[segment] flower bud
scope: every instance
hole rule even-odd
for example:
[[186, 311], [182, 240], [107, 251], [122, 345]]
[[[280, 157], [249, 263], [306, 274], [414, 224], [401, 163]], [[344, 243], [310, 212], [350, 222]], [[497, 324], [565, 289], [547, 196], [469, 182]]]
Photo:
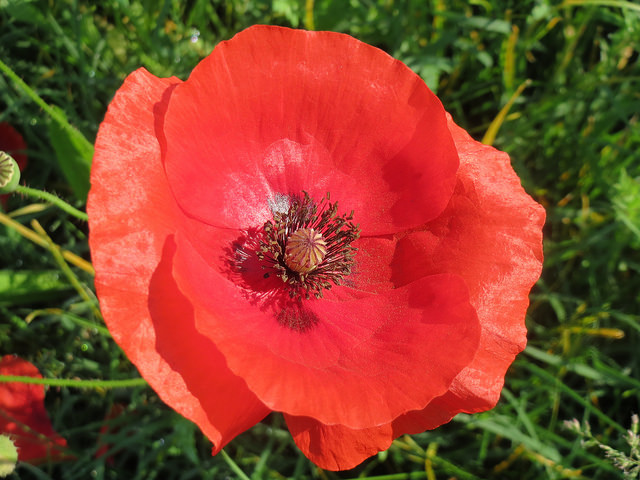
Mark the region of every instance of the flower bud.
[[18, 452], [16, 447], [10, 437], [6, 435], [0, 435], [0, 477], [4, 477], [7, 476], [13, 472], [16, 466], [18, 459]]
[[18, 165], [14, 159], [8, 154], [0, 150], [0, 194], [4, 194], [13, 192], [19, 184], [20, 178], [20, 170]]

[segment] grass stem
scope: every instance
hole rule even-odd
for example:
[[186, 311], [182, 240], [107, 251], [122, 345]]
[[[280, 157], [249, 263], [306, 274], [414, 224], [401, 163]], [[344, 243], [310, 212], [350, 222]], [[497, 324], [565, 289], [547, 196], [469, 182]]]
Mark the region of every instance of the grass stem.
[[[50, 249], [48, 242], [34, 231], [28, 228], [1, 212], [0, 213], [0, 222], [6, 226], [15, 230], [21, 235], [36, 244], [45, 248]], [[66, 250], [60, 249], [61, 254], [65, 260], [77, 267], [92, 275], [95, 275], [95, 271], [91, 263], [85, 260], [72, 252]]]
[[15, 192], [16, 193], [50, 203], [78, 219], [84, 221], [88, 221], [88, 217], [86, 213], [79, 210], [70, 205], [55, 195], [47, 192], [21, 185], [16, 187]]
[[0, 383], [5, 383], [14, 382], [28, 384], [44, 385], [54, 387], [88, 388], [91, 389], [125, 388], [141, 386], [146, 386], [147, 382], [142, 378], [136, 378], [120, 380], [91, 380], [69, 379], [41, 378], [26, 376], [0, 375]]

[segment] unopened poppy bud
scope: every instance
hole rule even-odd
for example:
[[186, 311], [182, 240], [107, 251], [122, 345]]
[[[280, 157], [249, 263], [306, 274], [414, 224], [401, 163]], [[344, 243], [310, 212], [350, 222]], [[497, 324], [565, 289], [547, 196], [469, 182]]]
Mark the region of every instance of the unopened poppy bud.
[[18, 185], [20, 180], [20, 170], [18, 165], [14, 159], [7, 153], [0, 151], [0, 194], [12, 193]]
[[5, 477], [12, 473], [15, 469], [18, 458], [18, 452], [16, 447], [10, 437], [6, 435], [0, 435], [0, 477]]

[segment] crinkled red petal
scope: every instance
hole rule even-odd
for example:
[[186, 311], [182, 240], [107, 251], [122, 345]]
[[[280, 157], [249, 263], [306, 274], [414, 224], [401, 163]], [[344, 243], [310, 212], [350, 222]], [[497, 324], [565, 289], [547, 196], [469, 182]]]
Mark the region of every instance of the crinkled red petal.
[[441, 103], [418, 76], [403, 64], [377, 49], [346, 35], [329, 32], [311, 32], [264, 26], [255, 26], [222, 43], [196, 67], [188, 80], [177, 87], [170, 100], [164, 130], [167, 140], [165, 165], [176, 200], [188, 214], [210, 225], [228, 228], [257, 228], [272, 216], [267, 202], [277, 194], [298, 195], [305, 191], [318, 200], [329, 191], [344, 211], [354, 210], [364, 236], [394, 232], [423, 224], [442, 212], [454, 188], [458, 160]]
[[[530, 289], [539, 277], [542, 266], [542, 229], [545, 218], [545, 210], [525, 192], [512, 168], [507, 154], [475, 141], [449, 118], [449, 124], [461, 161], [458, 184], [448, 207], [440, 217], [421, 230], [402, 238], [398, 243], [396, 255], [402, 268], [394, 273], [396, 284], [413, 281], [423, 275], [450, 272], [461, 275], [469, 286], [472, 305], [476, 308], [482, 329], [480, 346], [472, 362], [456, 377], [448, 393], [439, 399], [434, 408], [450, 411], [450, 418], [460, 412], [476, 412], [492, 408], [498, 400], [506, 371], [515, 357], [526, 345], [526, 330], [524, 322]], [[441, 421], [430, 421], [429, 406], [424, 412], [409, 413], [410, 421], [401, 423], [414, 426], [413, 432], [440, 425]]]
[[[0, 383], [0, 433], [9, 435], [18, 449], [18, 456], [19, 460], [31, 463], [38, 463], [46, 461], [57, 461], [72, 457], [65, 452], [68, 443], [53, 428], [44, 405], [45, 390], [44, 385], [27, 384], [16, 382]], [[0, 374], [10, 376], [24, 376], [42, 378], [42, 376], [34, 365], [18, 357], [11, 355], [5, 355], [0, 360]]]
[[251, 427], [270, 411], [248, 390], [244, 381], [231, 373], [223, 357], [214, 344], [195, 329], [193, 307], [179, 292], [171, 275], [171, 264], [174, 252], [173, 235], [182, 213], [173, 200], [162, 165], [160, 152], [162, 140], [161, 125], [168, 98], [178, 79], [158, 79], [141, 68], [129, 76], [114, 98], [98, 134], [92, 170], [92, 186], [88, 202], [92, 258], [96, 271], [96, 287], [104, 317], [112, 335], [144, 377], [164, 401], [180, 413], [196, 423], [213, 442], [217, 451], [239, 432]]
[[387, 449], [391, 444], [394, 438], [391, 424], [361, 429], [353, 429], [340, 425], [326, 425], [308, 417], [299, 417], [285, 414], [287, 425], [298, 448], [315, 464], [321, 468], [334, 471], [345, 470], [353, 468], [369, 457]]
[[402, 415], [390, 423], [368, 428], [356, 429], [349, 428], [342, 425], [327, 425], [308, 417], [297, 417], [285, 414], [287, 425], [297, 446], [309, 459], [322, 468], [335, 471], [353, 468], [369, 457], [389, 448], [393, 440], [405, 434], [420, 433], [427, 429], [435, 428], [449, 421], [455, 414], [450, 412], [450, 406], [446, 399], [449, 393], [435, 399], [423, 410], [410, 412]]
[[423, 408], [430, 400], [446, 392], [451, 381], [475, 354], [478, 331], [475, 313], [467, 301], [466, 285], [455, 275], [441, 275], [423, 278], [403, 287], [374, 295], [340, 286], [328, 291], [323, 299], [295, 302], [273, 290], [243, 289], [237, 282], [212, 268], [184, 236], [176, 236], [178, 248], [174, 264], [174, 275], [181, 290], [194, 304], [197, 329], [213, 340], [225, 357], [231, 370], [246, 381], [250, 389], [271, 409], [299, 416], [308, 416], [328, 424], [339, 423], [356, 429], [389, 422], [404, 412]]

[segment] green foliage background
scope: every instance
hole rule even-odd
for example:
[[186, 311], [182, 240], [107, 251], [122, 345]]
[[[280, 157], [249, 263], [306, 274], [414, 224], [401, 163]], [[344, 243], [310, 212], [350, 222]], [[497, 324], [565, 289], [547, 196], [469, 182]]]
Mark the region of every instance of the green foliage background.
[[[10, 478], [38, 479], [293, 478], [463, 479], [622, 478], [626, 475], [593, 441], [583, 445], [579, 433], [566, 427], [563, 420], [589, 422], [594, 439], [618, 451], [618, 462], [626, 462], [627, 478], [637, 478], [638, 447], [629, 447], [624, 435], [640, 405], [640, 323], [640, 4], [613, 0], [193, 0], [187, 1], [117, 0], [94, 2], [75, 0], [0, 0], [0, 59], [51, 108], [45, 108], [4, 70], [0, 77], [0, 120], [13, 124], [28, 143], [29, 165], [23, 177], [30, 186], [53, 191], [82, 209], [92, 142], [109, 101], [127, 74], [142, 65], [158, 76], [187, 77], [192, 68], [221, 40], [252, 24], [262, 23], [345, 32], [390, 52], [422, 76], [456, 120], [478, 139], [497, 130], [493, 144], [509, 153], [527, 191], [547, 208], [544, 275], [532, 293], [528, 319], [529, 345], [508, 373], [502, 399], [495, 410], [474, 416], [461, 415], [441, 429], [398, 439], [391, 448], [351, 472], [321, 472], [297, 451], [279, 416], [273, 416], [233, 441], [220, 456], [210, 457], [210, 446], [196, 427], [166, 407], [149, 387], [103, 389], [49, 388], [46, 402], [55, 427], [68, 441], [76, 461], [36, 467], [24, 464]], [[68, 269], [48, 250], [26, 240], [13, 228], [0, 226], [0, 354], [15, 353], [35, 363], [46, 378], [127, 380], [138, 374], [104, 330], [91, 289], [92, 276], [74, 267]], [[7, 206], [14, 220], [32, 229], [35, 219], [58, 246], [88, 259], [86, 224], [58, 210], [14, 195]], [[99, 432], [106, 421], [110, 431], [101, 438], [109, 445], [108, 455], [96, 458]], [[104, 420], [116, 403], [124, 412]]]

